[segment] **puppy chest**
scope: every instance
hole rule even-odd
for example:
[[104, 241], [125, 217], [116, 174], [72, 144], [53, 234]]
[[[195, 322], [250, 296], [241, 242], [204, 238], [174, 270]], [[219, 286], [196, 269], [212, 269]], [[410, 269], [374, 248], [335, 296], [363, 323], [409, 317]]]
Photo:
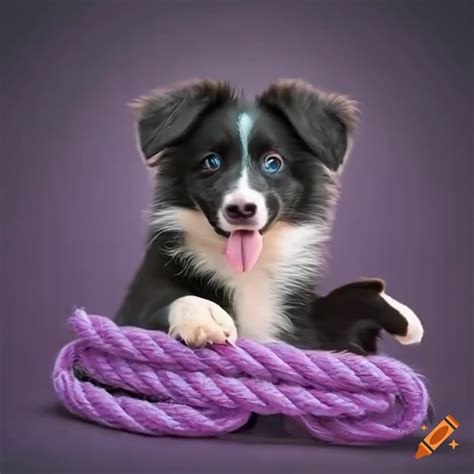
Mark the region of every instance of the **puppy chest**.
[[271, 280], [260, 275], [244, 275], [234, 283], [233, 302], [234, 314], [236, 321], [239, 335], [260, 342], [268, 342], [275, 339], [279, 331], [279, 322], [281, 310], [280, 305], [276, 297], [273, 284]]

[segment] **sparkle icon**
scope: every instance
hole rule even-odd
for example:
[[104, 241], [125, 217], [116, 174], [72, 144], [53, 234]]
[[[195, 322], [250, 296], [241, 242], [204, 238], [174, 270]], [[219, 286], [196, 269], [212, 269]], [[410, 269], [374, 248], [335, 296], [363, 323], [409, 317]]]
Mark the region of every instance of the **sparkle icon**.
[[424, 424], [421, 426], [421, 429], [423, 432], [427, 430], [428, 427]]
[[452, 447], [452, 448], [454, 451], [456, 447], [459, 446], [459, 443], [458, 443], [453, 439], [448, 445]]

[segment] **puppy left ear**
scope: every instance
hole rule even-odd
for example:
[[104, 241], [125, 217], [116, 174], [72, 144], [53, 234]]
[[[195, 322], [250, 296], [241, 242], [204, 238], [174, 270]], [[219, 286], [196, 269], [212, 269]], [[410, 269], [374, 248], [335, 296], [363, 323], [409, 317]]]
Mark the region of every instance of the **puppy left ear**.
[[354, 130], [359, 113], [356, 102], [345, 96], [319, 91], [306, 81], [288, 79], [276, 81], [257, 98], [258, 103], [284, 115], [299, 136], [306, 144], [312, 152], [318, 156], [326, 166], [332, 170], [336, 171], [344, 161], [349, 151], [351, 136]]
[[236, 100], [235, 92], [228, 82], [219, 80], [198, 79], [175, 84], [172, 88], [154, 90], [150, 95], [140, 97], [130, 104], [135, 112], [138, 133], [139, 145], [147, 166], [154, 167], [158, 165], [160, 155], [166, 148], [174, 145], [194, 127], [203, 115], [211, 109]]

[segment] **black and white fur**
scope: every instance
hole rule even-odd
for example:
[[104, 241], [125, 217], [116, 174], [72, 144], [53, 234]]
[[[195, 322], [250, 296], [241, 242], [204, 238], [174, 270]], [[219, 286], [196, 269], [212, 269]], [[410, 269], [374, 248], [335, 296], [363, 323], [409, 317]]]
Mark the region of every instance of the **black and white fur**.
[[[355, 103], [343, 96], [322, 93], [302, 80], [281, 80], [274, 83], [251, 103], [237, 96], [229, 84], [222, 81], [200, 80], [179, 84], [169, 90], [159, 90], [134, 102], [140, 147], [146, 163], [155, 173], [156, 187], [150, 215], [146, 253], [117, 315], [117, 323], [165, 331], [194, 347], [210, 343], [232, 342], [241, 336], [264, 342], [282, 340], [303, 348], [351, 351], [364, 354], [376, 352], [376, 340], [382, 328], [406, 344], [420, 342], [423, 332], [421, 322], [412, 311], [386, 294], [383, 282], [376, 279], [360, 281], [341, 287], [324, 297], [316, 295], [314, 289], [324, 264], [324, 247], [330, 236], [334, 209], [339, 193], [339, 175], [347, 159], [357, 115]], [[227, 262], [224, 255], [227, 238], [236, 228], [257, 230], [263, 235], [263, 250], [255, 266], [248, 272], [237, 272]], [[229, 206], [241, 206], [250, 202], [255, 211], [250, 218], [228, 219], [226, 212]], [[271, 153], [282, 159], [281, 171], [269, 176], [262, 165]], [[221, 157], [221, 169], [209, 173], [202, 162], [211, 152]]]

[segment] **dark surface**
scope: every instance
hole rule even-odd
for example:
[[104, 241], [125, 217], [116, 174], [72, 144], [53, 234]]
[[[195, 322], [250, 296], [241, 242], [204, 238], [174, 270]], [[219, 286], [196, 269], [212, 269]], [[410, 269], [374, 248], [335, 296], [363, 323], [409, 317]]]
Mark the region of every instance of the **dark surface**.
[[[467, 2], [329, 2], [216, 5], [212, 4], [108, 1], [37, 3], [13, 2], [2, 11], [2, 135], [7, 140], [2, 149], [3, 260], [2, 363], [2, 472], [68, 473], [85, 472], [375, 472], [472, 473], [472, 259], [472, 135], [471, 4]], [[283, 436], [277, 420], [268, 420], [251, 432], [232, 436], [228, 441], [149, 438], [110, 430], [72, 419], [56, 407], [49, 375], [56, 352], [71, 337], [65, 318], [76, 303], [96, 313], [113, 314], [141, 256], [145, 228], [140, 211], [146, 208], [152, 188], [136, 151], [131, 115], [124, 103], [156, 85], [196, 76], [228, 77], [249, 93], [259, 92], [276, 76], [302, 76], [324, 88], [349, 93], [360, 101], [363, 115], [352, 157], [345, 170], [344, 186], [331, 247], [332, 257], [324, 283], [324, 291], [364, 275], [386, 278], [389, 293], [413, 307], [424, 321], [427, 336], [419, 347], [402, 347], [389, 340], [383, 349], [425, 374], [437, 412], [436, 422], [450, 412], [461, 424], [454, 438], [462, 444], [453, 452], [446, 444], [430, 457], [415, 462], [414, 455], [421, 431], [412, 438], [380, 447], [364, 448], [331, 447]]]

